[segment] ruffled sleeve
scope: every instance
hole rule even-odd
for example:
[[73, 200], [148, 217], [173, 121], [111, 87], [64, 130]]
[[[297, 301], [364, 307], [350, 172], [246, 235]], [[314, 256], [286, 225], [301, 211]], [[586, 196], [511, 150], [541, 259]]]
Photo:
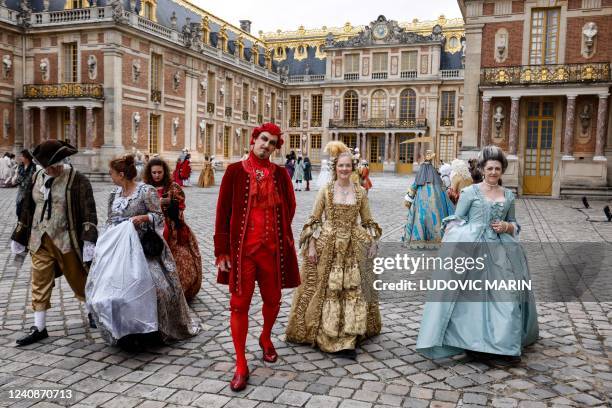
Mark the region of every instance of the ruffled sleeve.
[[509, 204], [509, 208], [507, 212], [504, 220], [514, 225], [514, 230], [512, 236], [517, 237], [520, 232], [521, 228], [516, 219], [515, 212], [515, 196], [511, 191], [506, 189], [506, 199]]
[[326, 195], [328, 190], [327, 185], [319, 190], [313, 209], [312, 213], [308, 220], [304, 226], [300, 236], [299, 247], [302, 248], [308, 248], [311, 239], [318, 239], [322, 229], [322, 218], [325, 208]]
[[361, 188], [361, 195], [362, 193], [360, 212], [361, 223], [362, 227], [366, 230], [373, 240], [378, 240], [382, 235], [382, 228], [373, 220], [370, 209], [368, 197], [365, 193], [365, 189]]
[[469, 212], [473, 199], [474, 195], [473, 188], [479, 188], [477, 187], [469, 186], [462, 189], [454, 214], [443, 219], [442, 222], [442, 227], [444, 230], [452, 228], [453, 226], [465, 224], [469, 219]]
[[148, 215], [152, 224], [156, 230], [163, 230], [164, 220], [159, 197], [155, 188], [155, 187], [148, 185], [143, 185], [143, 196]]

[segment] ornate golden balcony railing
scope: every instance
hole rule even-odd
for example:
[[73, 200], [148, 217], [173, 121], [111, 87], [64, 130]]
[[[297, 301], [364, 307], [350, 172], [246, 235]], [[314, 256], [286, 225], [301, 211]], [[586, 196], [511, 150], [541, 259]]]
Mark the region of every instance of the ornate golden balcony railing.
[[518, 85], [541, 84], [576, 83], [601, 82], [606, 82], [611, 80], [610, 69], [610, 63], [586, 63], [582, 64], [568, 64], [515, 66], [491, 68], [485, 68], [481, 69], [481, 85]]
[[330, 119], [329, 124], [329, 128], [389, 128], [412, 129], [427, 129], [427, 118], [418, 118], [416, 119], [378, 119], [358, 120]]
[[67, 83], [61, 84], [27, 84], [23, 86], [23, 90], [24, 98], [31, 99], [38, 99], [42, 98], [47, 99], [78, 98], [87, 98], [104, 99], [103, 85], [99, 84]]

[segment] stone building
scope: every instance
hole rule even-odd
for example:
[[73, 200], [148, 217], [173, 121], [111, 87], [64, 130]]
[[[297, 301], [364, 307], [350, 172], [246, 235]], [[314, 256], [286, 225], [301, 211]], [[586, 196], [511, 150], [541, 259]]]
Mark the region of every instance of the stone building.
[[612, 129], [609, 125], [612, 113], [609, 108], [611, 79], [610, 64], [612, 57], [612, 0], [553, 0], [501, 1], [459, 0], [459, 5], [464, 16], [466, 42], [464, 91], [465, 105], [461, 155], [468, 157], [483, 144], [492, 143], [500, 146], [509, 153], [510, 165], [503, 183], [517, 189], [520, 194], [559, 196], [581, 194], [602, 195], [609, 194], [612, 174]]
[[398, 23], [381, 16], [368, 25], [288, 32], [251, 34], [248, 19], [236, 27], [184, 0], [0, 0], [0, 56], [3, 65], [0, 74], [0, 149], [19, 150], [51, 137], [68, 140], [82, 151], [72, 162], [93, 173], [105, 173], [108, 159], [129, 150], [161, 155], [173, 161], [185, 147], [192, 153], [196, 167], [207, 154], [226, 163], [240, 159], [248, 145], [251, 129], [264, 121], [275, 121], [286, 131], [288, 142], [275, 159], [281, 161], [288, 150], [300, 150], [318, 163], [327, 140], [340, 139], [359, 149], [372, 162], [372, 170], [410, 172], [414, 161], [426, 147], [437, 149], [442, 159], [453, 159], [461, 146], [463, 98], [463, 21], [441, 18], [432, 22]]

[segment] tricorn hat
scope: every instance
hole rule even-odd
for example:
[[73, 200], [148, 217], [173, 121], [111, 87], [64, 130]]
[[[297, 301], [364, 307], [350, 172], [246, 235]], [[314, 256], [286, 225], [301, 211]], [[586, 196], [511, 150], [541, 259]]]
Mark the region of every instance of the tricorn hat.
[[77, 153], [78, 151], [75, 147], [61, 140], [52, 139], [45, 141], [34, 148], [31, 152], [36, 162], [44, 168], [54, 165], [66, 158]]

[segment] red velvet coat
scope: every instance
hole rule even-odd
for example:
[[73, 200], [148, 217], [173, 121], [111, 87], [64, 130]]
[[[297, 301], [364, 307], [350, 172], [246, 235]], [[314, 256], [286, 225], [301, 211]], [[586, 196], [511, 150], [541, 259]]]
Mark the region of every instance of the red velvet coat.
[[[222, 180], [217, 205], [214, 241], [215, 253], [215, 258], [228, 253], [231, 259], [231, 268], [229, 272], [218, 271], [217, 282], [223, 284], [229, 284], [231, 293], [241, 292], [241, 262], [246, 225], [252, 204], [249, 192], [250, 178], [241, 161], [228, 166]], [[280, 249], [276, 260], [278, 277], [281, 288], [293, 288], [300, 285], [300, 277], [291, 226], [296, 207], [295, 197], [291, 180], [285, 170], [279, 166], [274, 164], [272, 174], [277, 192], [282, 202], [276, 209], [278, 245]]]

